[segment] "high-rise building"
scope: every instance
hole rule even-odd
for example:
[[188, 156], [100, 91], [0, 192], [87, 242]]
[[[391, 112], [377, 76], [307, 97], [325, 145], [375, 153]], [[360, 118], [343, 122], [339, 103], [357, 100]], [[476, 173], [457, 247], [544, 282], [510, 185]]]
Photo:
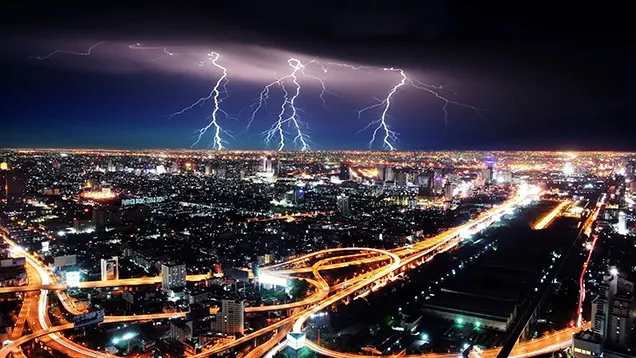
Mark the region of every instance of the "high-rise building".
[[618, 214], [617, 232], [621, 235], [628, 235], [629, 233], [627, 226], [627, 216], [625, 212], [621, 210]]
[[384, 180], [387, 181], [394, 181], [395, 179], [395, 173], [394, 168], [390, 167], [386, 167], [384, 173]]
[[225, 299], [221, 301], [221, 306], [216, 315], [216, 320], [212, 322], [211, 330], [227, 334], [233, 334], [238, 333], [243, 334], [244, 330], [244, 324], [245, 302], [244, 300], [229, 300]]
[[343, 181], [350, 180], [351, 178], [350, 167], [348, 166], [349, 165], [343, 164], [340, 166], [339, 179]]
[[109, 158], [107, 166], [107, 171], [110, 172], [115, 172], [116, 170], [116, 168], [114, 164], [112, 159]]
[[337, 208], [339, 213], [343, 215], [349, 215], [350, 211], [349, 202], [349, 196], [342, 194], [337, 197]]
[[104, 281], [111, 280], [115, 280], [119, 279], [118, 272], [118, 258], [119, 257], [115, 256], [110, 258], [102, 258], [100, 268], [101, 266], [101, 280]]
[[612, 351], [625, 349], [629, 346], [627, 340], [631, 332], [633, 321], [630, 313], [633, 309], [633, 283], [619, 277], [616, 268], [611, 268], [609, 275], [603, 276], [603, 282], [598, 285], [598, 296], [592, 301], [592, 326], [590, 331], [580, 333], [574, 336], [573, 347], [574, 357], [579, 358], [591, 356], [615, 356]]
[[482, 175], [484, 179], [486, 184], [492, 184], [494, 180], [494, 159], [490, 158], [489, 157], [486, 161], [486, 168], [482, 171]]
[[453, 185], [449, 182], [447, 182], [444, 186], [444, 200], [449, 202], [453, 200]]
[[378, 180], [384, 181], [385, 179], [385, 166], [383, 165], [378, 165], [376, 169], [377, 169], [378, 176]]
[[5, 198], [7, 199], [7, 203], [12, 204], [16, 203], [22, 200], [24, 193], [25, 188], [24, 177], [21, 171], [15, 169], [5, 172]]
[[400, 170], [401, 171], [397, 171], [395, 175], [395, 185], [398, 187], [406, 187], [407, 185], [407, 172]]
[[631, 332], [631, 328], [632, 324], [630, 314], [633, 307], [633, 297], [630, 295], [624, 295], [616, 294], [610, 302], [608, 318], [608, 327], [606, 341], [610, 346], [627, 347], [627, 339]]
[[186, 283], [186, 268], [185, 264], [164, 263], [161, 267], [162, 281], [162, 289], [165, 290], [177, 288], [185, 287]]
[[272, 156], [261, 156], [259, 160], [260, 161], [258, 171], [264, 173], [274, 173], [275, 170], [274, 165], [274, 160], [270, 157]]
[[205, 166], [205, 175], [208, 176], [212, 175], [213, 170], [212, 169], [212, 165], [209, 163], [208, 162]]

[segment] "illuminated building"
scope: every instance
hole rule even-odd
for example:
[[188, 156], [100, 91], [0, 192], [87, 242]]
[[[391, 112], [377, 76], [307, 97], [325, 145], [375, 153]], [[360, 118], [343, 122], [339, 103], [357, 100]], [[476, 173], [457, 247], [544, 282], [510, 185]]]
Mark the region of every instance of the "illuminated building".
[[8, 204], [14, 204], [20, 201], [24, 195], [24, 191], [25, 187], [23, 174], [17, 170], [13, 170], [6, 172], [5, 192], [5, 196]]
[[453, 185], [449, 182], [445, 184], [444, 189], [444, 200], [449, 202], [453, 200], [453, 194], [454, 190]]
[[221, 300], [221, 306], [219, 310], [216, 314], [216, 320], [212, 322], [212, 330], [227, 334], [234, 334], [238, 333], [243, 334], [244, 330], [244, 324], [245, 302], [244, 300], [225, 300]]
[[110, 160], [109, 158], [107, 166], [107, 171], [110, 172], [115, 172], [116, 170], [115, 166], [111, 158]]
[[287, 340], [289, 347], [295, 350], [301, 349], [301, 348], [305, 347], [305, 340], [306, 338], [305, 333], [288, 333], [287, 338]]
[[338, 178], [343, 181], [350, 180], [351, 178], [351, 170], [349, 166], [345, 164], [343, 164], [340, 166], [340, 170]]
[[598, 288], [598, 296], [592, 301], [592, 326], [591, 331], [584, 331], [574, 336], [573, 343], [574, 357], [602, 356], [609, 357], [626, 356], [619, 352], [628, 348], [628, 339], [631, 333], [632, 318], [630, 314], [633, 307], [633, 283], [619, 277], [616, 268], [611, 268], [609, 274], [604, 276], [603, 281]]
[[494, 180], [494, 159], [489, 158], [486, 162], [486, 168], [482, 171], [482, 175], [484, 179], [486, 184], [492, 184]]
[[162, 264], [161, 268], [162, 282], [162, 289], [165, 290], [176, 288], [185, 287], [186, 283], [186, 268], [185, 264]]
[[115, 256], [109, 259], [101, 258], [101, 280], [104, 281], [111, 280], [115, 280], [119, 279], [118, 272], [118, 258], [119, 257]]
[[343, 195], [339, 195], [337, 198], [337, 208], [339, 213], [343, 215], [349, 215], [350, 211], [349, 202], [349, 196]]
[[8, 163], [6, 162], [0, 162], [0, 170], [8, 170]]
[[116, 198], [117, 196], [112, 190], [111, 188], [103, 188], [100, 190], [94, 191], [90, 191], [82, 193], [81, 196], [86, 199], [99, 201], [102, 200], [108, 200]]

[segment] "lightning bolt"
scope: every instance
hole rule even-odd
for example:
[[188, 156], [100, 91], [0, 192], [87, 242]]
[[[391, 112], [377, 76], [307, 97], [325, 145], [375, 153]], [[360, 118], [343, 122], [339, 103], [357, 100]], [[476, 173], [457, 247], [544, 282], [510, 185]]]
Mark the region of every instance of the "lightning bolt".
[[382, 141], [384, 149], [390, 150], [394, 150], [396, 149], [393, 142], [397, 141], [397, 137], [398, 133], [390, 129], [389, 125], [387, 123], [387, 116], [393, 96], [406, 84], [408, 78], [402, 69], [388, 68], [384, 68], [383, 71], [390, 71], [399, 72], [401, 76], [401, 80], [391, 89], [385, 98], [378, 103], [364, 108], [358, 111], [358, 118], [360, 118], [363, 113], [374, 108], [382, 108], [381, 115], [378, 119], [372, 121], [365, 127], [357, 132], [360, 133], [374, 126], [371, 139], [369, 142], [369, 147], [370, 149], [373, 145], [379, 132], [383, 133], [383, 137]]
[[227, 68], [224, 67], [217, 62], [220, 56], [217, 52], [210, 52], [208, 60], [207, 60], [199, 64], [202, 66], [206, 63], [210, 63], [214, 66], [222, 71], [222, 73], [209, 95], [200, 99], [196, 102], [180, 111], [175, 113], [170, 116], [171, 117], [181, 114], [195, 106], [197, 104], [202, 103], [209, 99], [213, 99], [214, 103], [214, 107], [208, 124], [197, 131], [198, 133], [197, 140], [193, 143], [191, 147], [196, 146], [207, 132], [212, 128], [214, 132], [213, 137], [213, 148], [216, 150], [221, 150], [225, 149], [224, 144], [226, 143], [223, 139], [221, 135], [223, 133], [230, 136], [218, 123], [218, 116], [220, 112], [228, 117], [228, 115], [220, 106], [224, 99], [220, 96], [227, 91], [225, 87], [228, 81], [227, 78], [228, 73]]
[[164, 55], [161, 56], [153, 60], [148, 61], [150, 62], [156, 62], [161, 60], [166, 57], [178, 55], [179, 54], [168, 51], [166, 47], [149, 47], [141, 46], [140, 42], [135, 44], [133, 45], [129, 45], [130, 50], [131, 49], [138, 50], [162, 50], [164, 54]]
[[30, 58], [38, 59], [39, 60], [43, 60], [48, 59], [57, 54], [68, 54], [80, 56], [88, 56], [92, 54], [93, 49], [105, 43], [105, 41], [100, 41], [89, 47], [87, 51], [85, 52], [79, 52], [63, 50], [57, 49], [47, 55], [43, 56], [30, 56]]
[[[381, 109], [381, 115], [376, 119], [371, 121], [362, 129], [358, 133], [363, 132], [373, 127], [372, 135], [368, 145], [370, 149], [376, 141], [379, 134], [382, 138], [382, 147], [387, 150], [396, 150], [395, 143], [397, 140], [398, 133], [392, 130], [389, 125], [387, 119], [390, 108], [394, 97], [407, 83], [411, 86], [417, 89], [426, 91], [444, 102], [442, 109], [444, 113], [445, 130], [448, 125], [448, 109], [449, 105], [454, 105], [470, 109], [476, 112], [482, 119], [486, 120], [479, 109], [473, 106], [450, 99], [442, 93], [449, 92], [457, 97], [455, 92], [448, 88], [427, 84], [415, 79], [408, 77], [406, 73], [403, 69], [390, 67], [381, 69], [384, 71], [396, 72], [400, 74], [400, 81], [394, 86], [393, 86], [384, 99], [377, 99], [378, 103], [369, 106], [357, 111], [358, 119], [366, 112], [375, 109]], [[332, 62], [318, 62], [325, 73], [333, 66], [349, 68], [355, 70], [378, 68], [372, 66], [352, 65], [344, 63]]]
[[[300, 93], [301, 87], [298, 81], [298, 72], [302, 74], [305, 67], [300, 60], [293, 58], [289, 58], [288, 63], [292, 70], [292, 72], [285, 76], [279, 78], [273, 82], [265, 86], [261, 92], [259, 97], [252, 106], [256, 107], [251, 116], [246, 129], [249, 127], [254, 120], [257, 112], [266, 105], [272, 87], [279, 86], [282, 90], [284, 95], [277, 121], [267, 130], [262, 134], [265, 138], [265, 142], [268, 146], [274, 138], [278, 138], [278, 151], [283, 150], [286, 145], [286, 137], [290, 134], [285, 130], [285, 126], [293, 128], [294, 133], [293, 143], [299, 145], [302, 151], [309, 150], [309, 137], [304, 132], [302, 128], [304, 124], [299, 120], [298, 115], [299, 110], [296, 106], [295, 102]], [[290, 81], [294, 84], [294, 89], [292, 93], [286, 89], [285, 83]], [[321, 83], [325, 84], [320, 80]]]

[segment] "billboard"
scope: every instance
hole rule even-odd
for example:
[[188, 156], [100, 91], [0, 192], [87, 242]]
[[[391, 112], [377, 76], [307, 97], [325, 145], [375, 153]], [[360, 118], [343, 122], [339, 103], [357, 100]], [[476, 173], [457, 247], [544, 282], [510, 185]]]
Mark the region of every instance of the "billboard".
[[24, 266], [26, 263], [26, 259], [23, 257], [17, 257], [19, 258], [14, 258], [2, 259], [0, 262], [0, 267], [9, 267]]
[[277, 286], [287, 287], [287, 279], [280, 277], [264, 274], [262, 274], [258, 277], [259, 283], [264, 284], [268, 284], [272, 285]]
[[66, 255], [64, 256], [59, 256], [54, 258], [54, 266], [59, 267], [68, 266], [72, 266], [76, 265], [77, 260], [76, 259], [76, 255]]
[[157, 197], [138, 198], [128, 199], [122, 199], [121, 204], [122, 202], [122, 206], [131, 206], [143, 204], [149, 204], [160, 203], [165, 201], [169, 198], [166, 196], [161, 196]]
[[68, 287], [79, 287], [80, 285], [80, 272], [78, 271], [74, 271], [70, 272], [66, 272], [66, 283]]
[[101, 258], [101, 281], [112, 280], [116, 280], [119, 278], [118, 273], [118, 258], [116, 256], [109, 259]]
[[91, 325], [97, 324], [104, 321], [104, 309], [96, 311], [90, 312], [76, 316], [73, 319], [74, 327], [75, 329]]

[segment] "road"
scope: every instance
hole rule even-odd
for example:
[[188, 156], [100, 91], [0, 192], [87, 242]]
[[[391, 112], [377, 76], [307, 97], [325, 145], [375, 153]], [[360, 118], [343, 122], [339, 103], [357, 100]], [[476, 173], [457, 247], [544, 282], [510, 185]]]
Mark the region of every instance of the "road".
[[[399, 253], [400, 261], [394, 262], [396, 266], [388, 272], [394, 272], [400, 269], [414, 268], [414, 263], [421, 263], [422, 258], [429, 261], [435, 254], [449, 250], [458, 244], [456, 238], [467, 231], [476, 231], [476, 227], [488, 220], [495, 221], [497, 217], [520, 202], [516, 200], [510, 200], [499, 207], [490, 210], [475, 220], [414, 245], [410, 249], [402, 248], [393, 250], [393, 254]], [[573, 328], [560, 331], [555, 334], [519, 344], [512, 349], [512, 356], [524, 357], [534, 356], [549, 352], [571, 345], [571, 335], [581, 328]], [[294, 324], [293, 332], [301, 332], [304, 324], [311, 315], [334, 303], [346, 298], [351, 291], [343, 290], [328, 298], [301, 314]], [[307, 346], [311, 349], [320, 354], [332, 357], [364, 357], [364, 355], [337, 352], [319, 346], [313, 342], [307, 341]], [[550, 224], [559, 213], [567, 206], [569, 202], [562, 202], [554, 210], [541, 219], [535, 229], [541, 229]], [[305, 259], [310, 259], [314, 257], [332, 252], [331, 250], [323, 250], [322, 252], [310, 254], [306, 257], [295, 258], [290, 262], [271, 266], [267, 269], [283, 268], [287, 264], [295, 264], [300, 263]], [[369, 283], [381, 279], [386, 275], [374, 274], [367, 277], [354, 287], [363, 287]], [[367, 262], [372, 259], [367, 257], [337, 264], [340, 265], [345, 264], [349, 265]], [[496, 357], [501, 348], [485, 350], [483, 356]], [[288, 273], [299, 272], [307, 272], [306, 268], [279, 270]], [[384, 260], [384, 257], [376, 257], [372, 260]], [[456, 357], [456, 353], [447, 356]], [[332, 267], [327, 265], [324, 269]]]
[[[94, 288], [117, 287], [126, 286], [149, 285], [161, 283], [161, 276], [156, 276], [152, 277], [132, 278], [126, 279], [110, 280], [104, 281], [100, 280], [96, 281], [88, 281], [80, 282], [79, 288]], [[66, 284], [54, 282], [56, 283], [42, 284], [31, 284], [23, 286], [4, 287], [0, 288], [0, 294], [4, 293], [23, 292], [45, 290], [65, 290], [68, 288]], [[186, 280], [195, 282], [208, 279], [210, 276], [206, 274], [199, 274], [195, 275], [187, 275]]]
[[[319, 253], [313, 253], [276, 266], [265, 268], [268, 270], [308, 261], [321, 255], [346, 254], [320, 260], [310, 267], [296, 268], [284, 271], [288, 275], [294, 273], [311, 272], [315, 278], [308, 279], [317, 291], [304, 300], [290, 304], [256, 307], [251, 307], [245, 310], [254, 312], [270, 310], [296, 308], [291, 315], [269, 326], [247, 334], [228, 344], [216, 347], [196, 355], [195, 357], [206, 357], [226, 350], [278, 329], [282, 329], [263, 345], [255, 349], [264, 352], [284, 338], [282, 331], [291, 324], [295, 332], [300, 332], [311, 315], [320, 311], [330, 305], [345, 299], [360, 290], [372, 284], [376, 284], [402, 270], [407, 270], [430, 260], [434, 255], [451, 249], [457, 245], [465, 235], [481, 229], [495, 221], [502, 215], [522, 202], [527, 196], [519, 194], [501, 205], [491, 209], [469, 222], [413, 245], [388, 251], [369, 248], [340, 248], [325, 250]], [[45, 339], [47, 344], [69, 356], [105, 357], [104, 353], [92, 351], [60, 336], [58, 332], [69, 328], [69, 325], [52, 327], [48, 318], [47, 305], [48, 290], [42, 289], [36, 311], [31, 310], [28, 321], [33, 321], [35, 334], [22, 337], [4, 350], [6, 352], [39, 335]], [[324, 270], [379, 261], [391, 261], [377, 269], [331, 287], [319, 273]], [[159, 277], [111, 281], [95, 281], [83, 283], [84, 287], [106, 287], [156, 283], [160, 281]], [[25, 253], [28, 262], [38, 273], [42, 279], [42, 288], [57, 284], [54, 276], [36, 259]], [[106, 318], [118, 323], [125, 319], [138, 320], [145, 318], [140, 316]], [[325, 349], [308, 341], [308, 346], [313, 347], [318, 352]], [[328, 351], [328, 355], [337, 357], [344, 353]], [[205, 279], [204, 275], [192, 278], [196, 280]], [[160, 319], [159, 316], [152, 316], [145, 319]], [[534, 352], [533, 346], [529, 346], [530, 351]], [[348, 260], [344, 262], [332, 263], [341, 260]], [[540, 349], [545, 349], [544, 345], [539, 345]], [[301, 310], [302, 305], [308, 307]], [[357, 253], [347, 254], [352, 251]], [[273, 271], [278, 274], [282, 272]]]
[[[571, 346], [572, 342], [572, 336], [579, 331], [591, 328], [589, 323], [580, 327], [567, 328], [539, 338], [528, 341], [521, 342], [515, 346], [509, 357], [511, 358], [532, 357], [548, 353]], [[307, 340], [306, 343], [307, 347], [316, 352], [325, 356], [337, 358], [378, 358], [381, 356], [375, 355], [367, 355], [355, 353], [338, 352], [319, 346], [314, 342]], [[443, 354], [439, 353], [425, 353], [427, 354], [401, 356], [401, 357], [414, 358], [458, 358], [458, 353]], [[479, 357], [484, 358], [495, 358], [501, 349], [500, 347], [483, 349], [483, 352]], [[394, 355], [389, 355], [388, 357], [394, 357]]]

